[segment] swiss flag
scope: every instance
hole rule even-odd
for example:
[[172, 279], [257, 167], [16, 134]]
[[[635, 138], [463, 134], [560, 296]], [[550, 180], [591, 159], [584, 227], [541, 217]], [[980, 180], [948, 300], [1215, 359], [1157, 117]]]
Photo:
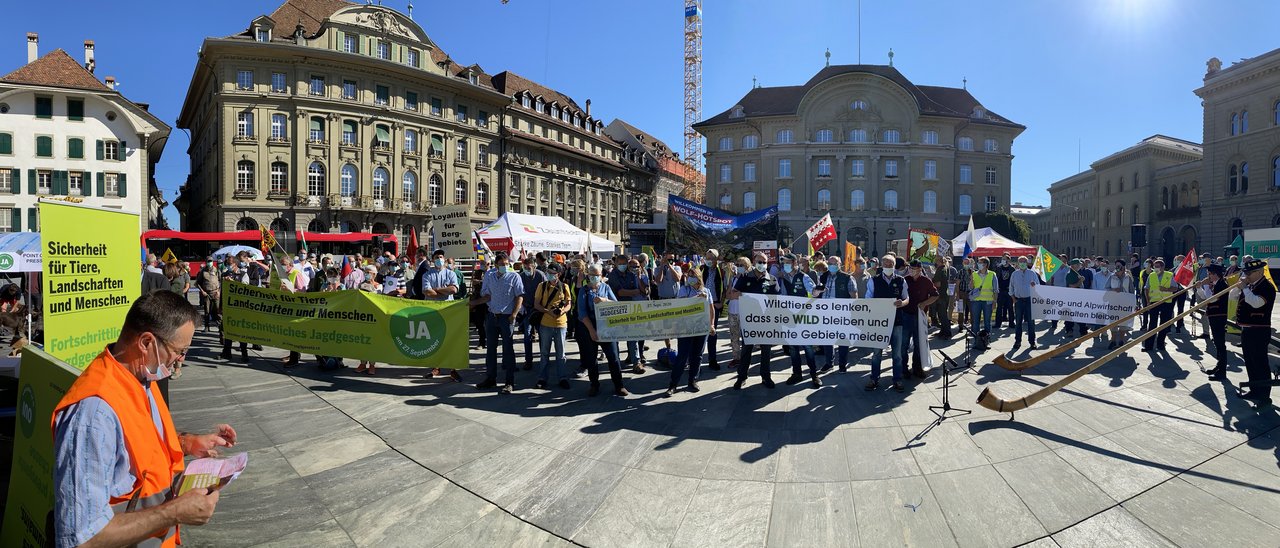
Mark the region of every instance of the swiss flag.
[[1195, 267], [1197, 259], [1196, 251], [1193, 246], [1185, 256], [1183, 261], [1177, 268], [1174, 274], [1174, 280], [1180, 285], [1184, 287], [1189, 286], [1195, 277]]
[[806, 231], [811, 246], [816, 249], [835, 239], [837, 235], [830, 214], [827, 214]]

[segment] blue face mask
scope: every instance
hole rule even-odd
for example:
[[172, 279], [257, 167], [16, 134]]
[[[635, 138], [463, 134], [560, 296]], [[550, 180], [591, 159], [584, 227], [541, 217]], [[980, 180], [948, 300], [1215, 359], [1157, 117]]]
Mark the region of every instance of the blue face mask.
[[827, 268], [828, 272], [834, 274], [839, 272], [839, 267], [836, 265], [828, 265]]
[[621, 264], [616, 267], [619, 271], [620, 272], [626, 272], [627, 268], [628, 265], [624, 264]]
[[438, 268], [443, 268], [445, 264], [445, 260], [441, 258], [438, 258], [434, 260], [434, 265]]
[[501, 274], [507, 274], [509, 271], [509, 266], [505, 265], [502, 265], [497, 267], [497, 271]]
[[794, 266], [790, 264], [784, 264], [783, 267], [783, 271], [786, 273], [790, 273], [794, 270]]
[[588, 280], [590, 285], [594, 286], [599, 285], [600, 281], [600, 276], [596, 275], [591, 275]]

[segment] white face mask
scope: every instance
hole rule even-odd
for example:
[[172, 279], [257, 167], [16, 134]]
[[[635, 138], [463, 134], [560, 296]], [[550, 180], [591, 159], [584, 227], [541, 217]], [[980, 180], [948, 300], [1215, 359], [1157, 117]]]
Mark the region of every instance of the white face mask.
[[151, 382], [159, 381], [172, 376], [172, 370], [168, 364], [161, 363], [158, 354], [158, 346], [162, 344], [158, 338], [155, 338], [157, 350], [155, 359], [151, 363], [156, 364], [153, 366], [147, 366], [145, 370], [145, 375], [146, 381]]

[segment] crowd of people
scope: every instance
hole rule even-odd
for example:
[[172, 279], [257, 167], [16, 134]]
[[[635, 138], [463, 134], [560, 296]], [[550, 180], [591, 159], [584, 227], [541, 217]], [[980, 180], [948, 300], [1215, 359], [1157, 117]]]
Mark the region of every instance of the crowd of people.
[[[871, 368], [866, 390], [880, 389], [883, 355], [890, 355], [889, 388], [904, 392], [906, 380], [927, 378], [923, 364], [929, 336], [945, 340], [963, 334], [977, 351], [986, 350], [996, 338], [1014, 336], [1013, 351], [1055, 332], [1072, 339], [1103, 327], [1086, 323], [1033, 320], [1031, 299], [1035, 285], [1135, 294], [1140, 308], [1156, 302], [1134, 325], [1143, 332], [1164, 324], [1191, 304], [1224, 291], [1227, 277], [1242, 274], [1230, 297], [1250, 311], [1257, 299], [1265, 299], [1266, 314], [1239, 314], [1245, 340], [1269, 340], [1270, 321], [1271, 298], [1256, 282], [1266, 263], [1249, 258], [1200, 256], [1189, 291], [1174, 280], [1173, 270], [1185, 258], [1173, 257], [1173, 269], [1160, 258], [1060, 257], [1064, 265], [1046, 279], [1034, 269], [1034, 256], [940, 257], [926, 264], [889, 253], [868, 263], [862, 256], [847, 265], [839, 255], [797, 255], [783, 248], [775, 259], [763, 254], [729, 258], [712, 249], [700, 255], [616, 255], [603, 261], [598, 254], [498, 253], [472, 263], [469, 277], [460, 259], [420, 247], [413, 262], [408, 255], [297, 256], [280, 285], [288, 291], [329, 291], [353, 288], [398, 297], [439, 301], [466, 300], [478, 348], [484, 348], [485, 373], [477, 388], [515, 392], [517, 370], [535, 371], [534, 389], [570, 388], [570, 378], [588, 377], [590, 395], [599, 394], [601, 361], [607, 367], [614, 395], [626, 395], [624, 372], [642, 375], [655, 359], [671, 370], [670, 395], [681, 387], [697, 392], [700, 367], [736, 369], [735, 389], [743, 389], [754, 358], [763, 387], [772, 388], [772, 345], [743, 344], [738, 306], [741, 294], [765, 294], [834, 299], [892, 298], [897, 309], [888, 347], [882, 350], [820, 345], [783, 345], [778, 352], [791, 362], [788, 384], [807, 382], [821, 387], [821, 374], [836, 369], [843, 372], [864, 357]], [[609, 301], [635, 301], [703, 297], [711, 304], [710, 335], [673, 340], [600, 342], [595, 331], [595, 305]], [[218, 262], [210, 258], [193, 283], [199, 292], [205, 330], [220, 325], [220, 284], [225, 278], [265, 287], [271, 265], [242, 252]], [[1226, 300], [1218, 299], [1195, 321], [1217, 364], [1207, 372], [1216, 380], [1226, 374]], [[155, 286], [183, 293], [193, 284], [184, 265], [147, 265], [169, 281]], [[1169, 336], [1188, 334], [1188, 318], [1182, 318], [1143, 342], [1144, 352], [1165, 352]], [[1113, 350], [1125, 344], [1134, 330], [1121, 324], [1097, 335]], [[566, 359], [566, 341], [576, 341], [580, 358], [572, 363]], [[316, 357], [322, 368], [344, 367], [339, 357]], [[1269, 400], [1265, 383], [1255, 383], [1251, 398]], [[1265, 365], [1265, 344], [1260, 359], [1246, 343], [1245, 358]], [[376, 364], [361, 361], [355, 371], [375, 375]], [[231, 359], [233, 341], [223, 339], [222, 358]], [[1255, 366], [1251, 382], [1270, 376], [1269, 371]], [[728, 345], [721, 346], [720, 323], [727, 323]], [[293, 352], [284, 360], [287, 367], [298, 365], [300, 356]], [[454, 380], [462, 380], [458, 368], [446, 370]], [[240, 342], [240, 358], [247, 359], [247, 344]], [[342, 263], [354, 265], [344, 276]]]

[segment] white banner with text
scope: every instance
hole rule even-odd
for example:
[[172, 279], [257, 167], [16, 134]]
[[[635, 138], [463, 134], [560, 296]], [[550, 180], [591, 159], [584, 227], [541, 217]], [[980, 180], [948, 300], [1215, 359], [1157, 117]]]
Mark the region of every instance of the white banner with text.
[[[1067, 321], [1095, 325], [1106, 325], [1133, 313], [1137, 308], [1136, 295], [1122, 292], [1038, 285], [1032, 287], [1031, 306], [1031, 316], [1033, 320]], [[1122, 326], [1132, 327], [1134, 321], [1131, 319]]]
[[892, 299], [821, 299], [771, 295], [743, 294], [739, 301], [742, 337], [745, 344], [769, 344], [866, 347], [871, 348], [885, 348], [889, 343], [896, 311]]

